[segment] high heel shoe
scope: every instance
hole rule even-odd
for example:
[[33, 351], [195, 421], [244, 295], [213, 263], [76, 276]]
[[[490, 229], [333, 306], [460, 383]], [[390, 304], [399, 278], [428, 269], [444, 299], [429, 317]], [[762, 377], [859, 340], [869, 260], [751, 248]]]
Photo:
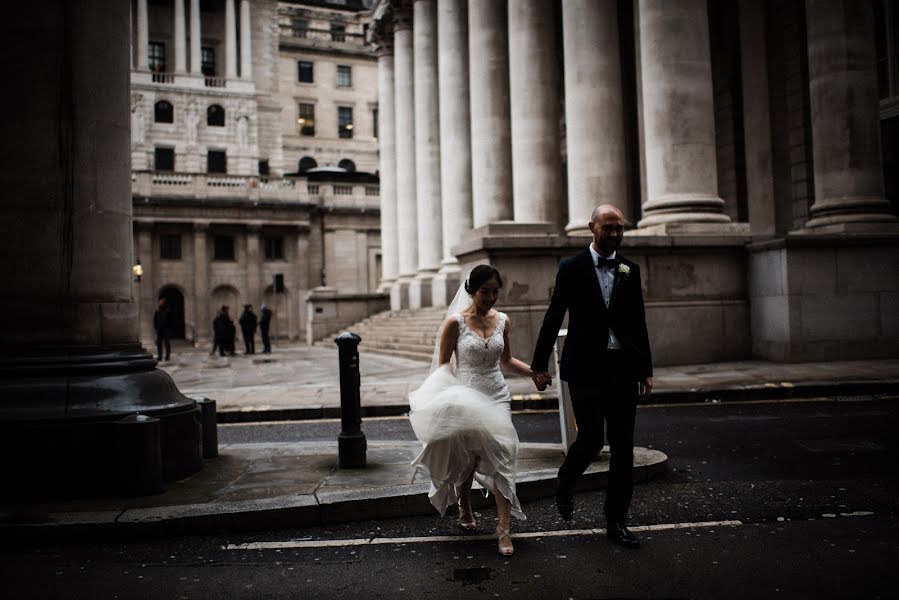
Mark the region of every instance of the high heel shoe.
[[458, 524], [462, 529], [471, 531], [477, 529], [477, 522], [471, 509], [470, 508], [468, 514], [471, 520], [463, 520], [466, 515], [465, 511], [463, 511], [461, 502], [458, 503], [459, 511], [459, 515]]
[[[514, 548], [511, 541], [510, 530], [507, 528], [497, 527], [496, 531], [498, 538], [498, 549], [500, 554], [504, 556], [512, 556], [514, 553]], [[508, 540], [508, 544], [504, 546], [503, 542], [504, 538]]]

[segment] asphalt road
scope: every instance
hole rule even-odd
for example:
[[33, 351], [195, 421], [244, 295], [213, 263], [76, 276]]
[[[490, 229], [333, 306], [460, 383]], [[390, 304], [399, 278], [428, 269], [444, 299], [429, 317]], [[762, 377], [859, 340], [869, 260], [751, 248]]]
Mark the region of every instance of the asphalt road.
[[[894, 598], [899, 584], [899, 512], [896, 501], [899, 486], [899, 402], [895, 399], [852, 398], [797, 402], [644, 407], [638, 413], [637, 444], [657, 448], [669, 454], [669, 476], [636, 487], [630, 518], [644, 546], [638, 551], [621, 550], [590, 529], [604, 526], [601, 516], [602, 492], [579, 493], [573, 522], [560, 521], [549, 499], [524, 504], [528, 520], [514, 524], [517, 555], [505, 559], [496, 553], [494, 540], [463, 535], [450, 515], [352, 523], [336, 526], [224, 536], [32, 545], [0, 548], [0, 575], [7, 598], [408, 598], [509, 597], [550, 598]], [[335, 439], [340, 422], [304, 422], [221, 427], [220, 441]], [[558, 441], [557, 413], [527, 413], [513, 417], [522, 441]], [[369, 439], [406, 439], [411, 433], [403, 419], [369, 419], [362, 425]], [[479, 509], [480, 534], [489, 534], [495, 526], [495, 510]]]

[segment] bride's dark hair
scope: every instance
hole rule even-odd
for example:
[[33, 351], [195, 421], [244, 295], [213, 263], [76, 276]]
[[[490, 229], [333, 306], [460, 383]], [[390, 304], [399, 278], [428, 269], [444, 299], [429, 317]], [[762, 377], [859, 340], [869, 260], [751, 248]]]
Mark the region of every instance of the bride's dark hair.
[[499, 271], [493, 267], [488, 265], [477, 265], [471, 272], [465, 284], [465, 290], [469, 295], [474, 295], [481, 286], [492, 278], [495, 278], [500, 288], [504, 285], [503, 284]]

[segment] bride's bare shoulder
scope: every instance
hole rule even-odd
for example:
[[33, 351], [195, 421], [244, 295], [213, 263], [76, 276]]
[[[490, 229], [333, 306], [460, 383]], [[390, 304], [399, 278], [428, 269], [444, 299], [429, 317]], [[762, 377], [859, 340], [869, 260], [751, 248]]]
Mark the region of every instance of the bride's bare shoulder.
[[458, 314], [454, 314], [447, 317], [443, 324], [444, 329], [449, 332], [458, 332], [459, 329]]

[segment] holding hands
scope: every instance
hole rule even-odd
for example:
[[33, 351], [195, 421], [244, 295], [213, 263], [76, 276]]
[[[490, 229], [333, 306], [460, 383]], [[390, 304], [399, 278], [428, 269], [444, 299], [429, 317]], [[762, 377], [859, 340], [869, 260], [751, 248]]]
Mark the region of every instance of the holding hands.
[[551, 375], [547, 372], [543, 371], [536, 372], [532, 371], [531, 376], [538, 391], [544, 391], [547, 387], [552, 385], [552, 379]]

